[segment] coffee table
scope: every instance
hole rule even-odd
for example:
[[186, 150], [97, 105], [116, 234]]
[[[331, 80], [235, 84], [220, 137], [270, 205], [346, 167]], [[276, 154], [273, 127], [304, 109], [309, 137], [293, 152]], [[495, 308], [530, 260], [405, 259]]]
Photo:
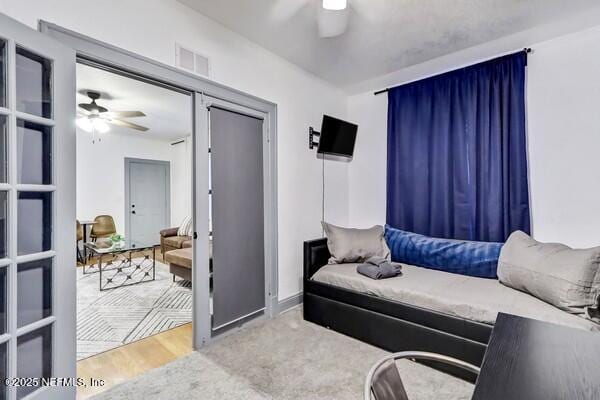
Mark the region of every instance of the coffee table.
[[[160, 245], [156, 243], [149, 244], [133, 243], [126, 241], [115, 243], [108, 242], [104, 240], [85, 243], [84, 246], [97, 258], [97, 262], [87, 266], [83, 265], [83, 274], [95, 273], [99, 273], [99, 285], [100, 291], [138, 284], [144, 282], [155, 280], [156, 254], [156, 248]], [[148, 255], [148, 250], [152, 250], [152, 256]]]

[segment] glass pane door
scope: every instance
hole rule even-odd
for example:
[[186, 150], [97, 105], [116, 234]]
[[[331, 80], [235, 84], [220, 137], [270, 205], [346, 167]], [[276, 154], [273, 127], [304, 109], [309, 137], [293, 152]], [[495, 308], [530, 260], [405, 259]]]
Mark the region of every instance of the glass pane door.
[[[75, 261], [74, 175], [75, 59], [74, 52], [43, 35], [0, 14], [0, 379], [8, 378], [9, 385], [0, 384], [0, 400], [33, 399], [75, 399], [75, 387], [51, 387], [42, 378], [61, 377], [74, 377], [75, 307], [74, 269]], [[31, 378], [28, 385], [19, 385], [23, 379]]]

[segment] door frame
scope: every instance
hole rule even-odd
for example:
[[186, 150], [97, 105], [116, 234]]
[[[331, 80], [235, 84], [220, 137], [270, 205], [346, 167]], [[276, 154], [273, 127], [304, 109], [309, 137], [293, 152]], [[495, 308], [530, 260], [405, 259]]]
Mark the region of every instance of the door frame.
[[[39, 31], [74, 49], [79, 60], [108, 66], [143, 77], [148, 77], [157, 82], [163, 82], [165, 85], [193, 93], [193, 103], [194, 127], [192, 135], [193, 150], [193, 191], [194, 227], [197, 237], [194, 247], [194, 259], [192, 273], [192, 288], [204, 289], [209, 287], [208, 218], [199, 218], [196, 214], [197, 209], [208, 209], [208, 197], [206, 193], [208, 186], [208, 165], [207, 158], [200, 155], [208, 153], [207, 118], [203, 112], [205, 95], [265, 113], [269, 140], [269, 177], [265, 184], [269, 189], [269, 199], [265, 207], [269, 212], [270, 237], [264, 239], [270, 243], [269, 253], [265, 254], [268, 270], [265, 275], [270, 276], [269, 295], [266, 313], [270, 318], [279, 312], [278, 293], [278, 210], [277, 187], [277, 104], [212, 81], [202, 77], [94, 39], [46, 21], [40, 20]], [[211, 322], [208, 290], [193, 290], [193, 348], [198, 349], [211, 341]], [[197, 245], [203, 242], [207, 245]]]
[[166, 196], [165, 207], [165, 214], [168, 226], [163, 227], [166, 228], [171, 226], [171, 186], [170, 165], [170, 161], [125, 157], [124, 160], [124, 176], [125, 192], [124, 201], [125, 223], [125, 239], [131, 239], [131, 211], [129, 207], [131, 195], [130, 176], [130, 168], [132, 163], [138, 163], [165, 166], [167, 171], [165, 179]]

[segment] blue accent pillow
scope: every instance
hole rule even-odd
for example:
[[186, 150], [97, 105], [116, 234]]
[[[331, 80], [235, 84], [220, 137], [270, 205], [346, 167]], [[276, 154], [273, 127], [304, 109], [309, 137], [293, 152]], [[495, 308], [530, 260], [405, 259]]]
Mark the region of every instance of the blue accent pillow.
[[498, 260], [503, 243], [483, 242], [435, 238], [400, 230], [386, 224], [384, 237], [391, 251], [392, 261], [453, 273], [485, 278], [497, 278], [497, 268]]

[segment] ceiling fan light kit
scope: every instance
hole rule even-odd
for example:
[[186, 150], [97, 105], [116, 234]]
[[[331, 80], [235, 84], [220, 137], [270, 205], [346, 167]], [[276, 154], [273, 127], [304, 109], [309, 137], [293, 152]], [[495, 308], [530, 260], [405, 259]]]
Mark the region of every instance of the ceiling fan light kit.
[[322, 3], [322, 7], [326, 10], [338, 11], [346, 9], [347, 5], [347, 0], [323, 0]]
[[78, 127], [87, 132], [91, 133], [95, 131], [99, 133], [107, 133], [110, 129], [109, 125], [106, 122], [99, 118], [82, 117], [78, 118], [76, 122]]

